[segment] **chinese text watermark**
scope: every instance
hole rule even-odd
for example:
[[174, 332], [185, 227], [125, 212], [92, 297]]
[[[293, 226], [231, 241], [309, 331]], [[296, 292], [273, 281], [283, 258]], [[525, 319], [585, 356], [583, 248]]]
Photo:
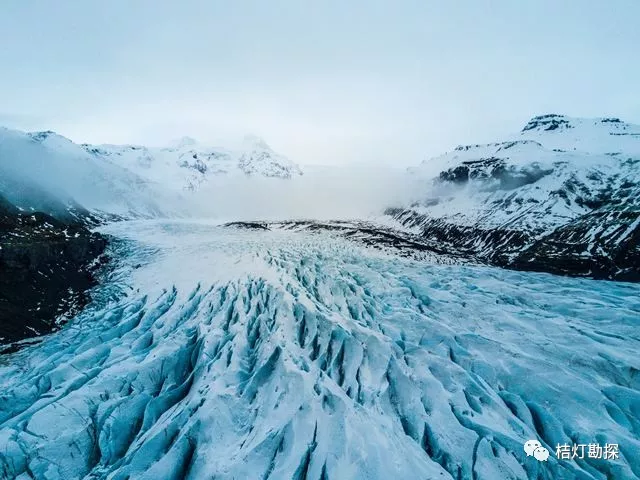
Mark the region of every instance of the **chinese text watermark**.
[[[595, 443], [583, 444], [565, 444], [556, 444], [555, 455], [559, 460], [590, 459], [595, 459], [614, 460], [619, 459], [619, 444], [607, 443], [603, 445]], [[524, 450], [527, 456], [532, 456], [539, 461], [547, 461], [550, 455], [549, 450], [536, 440], [528, 440], [524, 445]]]

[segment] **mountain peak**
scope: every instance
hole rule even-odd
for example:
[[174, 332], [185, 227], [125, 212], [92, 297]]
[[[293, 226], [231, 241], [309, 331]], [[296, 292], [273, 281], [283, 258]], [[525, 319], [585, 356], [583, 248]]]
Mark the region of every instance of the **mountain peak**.
[[587, 128], [591, 131], [610, 132], [615, 132], [628, 129], [637, 130], [637, 126], [627, 123], [616, 117], [600, 117], [592, 118], [572, 117], [560, 114], [546, 114], [535, 116], [531, 118], [521, 131], [523, 133], [530, 131], [542, 132], [549, 131], [561, 131], [571, 129], [583, 129]]
[[574, 128], [570, 121], [571, 119], [565, 115], [555, 114], [547, 114], [533, 117], [525, 126], [522, 130], [523, 133], [530, 130], [547, 131], [551, 131], [559, 129], [563, 129]]
[[51, 130], [46, 130], [48, 131], [28, 132], [27, 134], [31, 139], [35, 141], [40, 143], [54, 139], [56, 141], [60, 141], [66, 143], [73, 143], [71, 140]]

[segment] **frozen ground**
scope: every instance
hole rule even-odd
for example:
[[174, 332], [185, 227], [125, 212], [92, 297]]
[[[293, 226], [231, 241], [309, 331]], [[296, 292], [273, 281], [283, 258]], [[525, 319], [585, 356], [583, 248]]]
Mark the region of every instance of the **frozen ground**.
[[[480, 267], [437, 265], [397, 257], [344, 240], [328, 232], [267, 231], [224, 228], [203, 223], [122, 222], [103, 229], [125, 240], [115, 245], [119, 265], [102, 286], [99, 300], [62, 330], [17, 353], [0, 358], [0, 478], [31, 479], [373, 479], [636, 478], [640, 473], [640, 285], [566, 278]], [[557, 443], [618, 443], [620, 460], [558, 461], [553, 454], [545, 464], [524, 455], [523, 443], [533, 437], [554, 451]]]

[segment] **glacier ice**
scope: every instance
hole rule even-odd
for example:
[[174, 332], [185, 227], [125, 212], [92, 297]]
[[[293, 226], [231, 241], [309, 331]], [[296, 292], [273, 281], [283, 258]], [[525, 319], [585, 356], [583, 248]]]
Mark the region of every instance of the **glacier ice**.
[[[438, 265], [402, 258], [357, 244], [327, 232], [249, 231], [190, 221], [120, 222], [100, 229], [119, 239], [112, 246], [118, 264], [104, 280], [93, 304], [61, 330], [16, 353], [0, 357], [0, 479], [263, 479], [632, 478], [640, 476], [640, 285], [567, 278], [473, 266]], [[620, 459], [560, 461], [553, 454], [545, 464], [525, 455], [523, 443], [535, 438], [553, 452], [557, 443], [618, 443]]]

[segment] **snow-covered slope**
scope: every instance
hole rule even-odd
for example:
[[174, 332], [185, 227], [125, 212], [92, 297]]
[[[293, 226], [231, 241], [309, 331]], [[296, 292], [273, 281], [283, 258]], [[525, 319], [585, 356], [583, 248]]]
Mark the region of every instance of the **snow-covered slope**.
[[[614, 118], [580, 119], [556, 115], [544, 115], [530, 120], [520, 133], [504, 141], [490, 144], [459, 146], [453, 151], [428, 161], [412, 172], [428, 184], [428, 198], [408, 208], [393, 209], [389, 212], [403, 224], [429, 236], [436, 236], [470, 250], [478, 256], [501, 264], [547, 270], [555, 263], [559, 272], [634, 279], [640, 277], [640, 266], [637, 259], [640, 240], [640, 126], [631, 125]], [[434, 182], [431, 177], [439, 172]]]
[[180, 196], [112, 162], [88, 153], [84, 148], [53, 132], [24, 133], [0, 127], [0, 192], [14, 204], [25, 211], [38, 211], [47, 213], [64, 220], [86, 216], [89, 211], [125, 216], [151, 217], [161, 215], [180, 214], [182, 206]]
[[[380, 479], [628, 479], [640, 477], [640, 396], [638, 348], [639, 286], [478, 267], [432, 265], [392, 256], [324, 233], [222, 228], [201, 223], [119, 222], [103, 230], [126, 241], [111, 245], [119, 264], [100, 289], [107, 302], [98, 302], [60, 331], [0, 362], [0, 478], [48, 480], [104, 479], [115, 480], [284, 479], [307, 480]], [[561, 460], [554, 455], [558, 444], [618, 444], [619, 459]], [[536, 438], [553, 453], [545, 463], [525, 455], [523, 443]]]
[[262, 177], [287, 179], [303, 174], [298, 166], [285, 157], [276, 153], [262, 140], [256, 137], [246, 137], [240, 148], [233, 150], [207, 147], [186, 136], [167, 148], [151, 148], [129, 145], [79, 145], [52, 131], [25, 133], [0, 127], [0, 193], [25, 211], [41, 211], [65, 220], [83, 217], [96, 212], [128, 217], [186, 216], [192, 212], [195, 200], [189, 193], [226, 176], [235, 178]]
[[232, 150], [206, 146], [189, 137], [185, 137], [164, 148], [155, 148], [140, 146], [98, 145], [81, 145], [88, 153], [98, 158], [103, 158], [133, 172], [141, 177], [162, 185], [167, 188], [179, 191], [184, 190], [197, 190], [213, 178], [223, 175], [245, 175], [288, 179], [302, 174], [300, 168], [287, 158], [275, 152], [260, 138], [247, 135], [240, 148]]

